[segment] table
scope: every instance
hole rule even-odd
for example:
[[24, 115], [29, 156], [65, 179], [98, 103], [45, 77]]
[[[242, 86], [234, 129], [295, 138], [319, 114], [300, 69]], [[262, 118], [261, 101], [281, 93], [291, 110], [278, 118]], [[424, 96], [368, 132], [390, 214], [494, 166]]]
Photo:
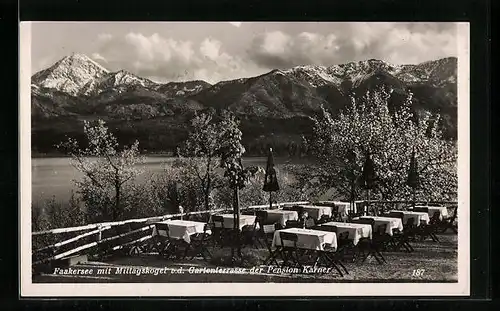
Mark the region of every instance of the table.
[[413, 218], [414, 220], [414, 224], [419, 227], [421, 223], [429, 224], [430, 219], [428, 213], [424, 212], [403, 211], [393, 210], [389, 211], [392, 212], [398, 212], [403, 213], [403, 223], [406, 224], [408, 220], [409, 219]]
[[431, 219], [435, 212], [439, 211], [440, 213], [440, 220], [441, 220], [448, 217], [448, 212], [447, 207], [439, 206], [415, 206], [418, 208], [427, 208], [428, 210], [428, 215]]
[[400, 218], [383, 217], [377, 216], [362, 216], [358, 218], [369, 219], [375, 219], [374, 228], [375, 231], [378, 227], [378, 226], [386, 224], [387, 225], [386, 232], [388, 235], [392, 236], [393, 234], [392, 230], [395, 229], [399, 229], [401, 232], [403, 229], [403, 224]]
[[[188, 243], [192, 242], [191, 241], [190, 236], [197, 233], [203, 233], [205, 224], [204, 222], [200, 222], [183, 220], [167, 220], [157, 223], [167, 224], [169, 231], [168, 236], [178, 239], [182, 239]], [[155, 226], [153, 230], [153, 235], [167, 236], [167, 234], [164, 230], [158, 230]], [[206, 233], [211, 233], [208, 229]]]
[[327, 222], [321, 226], [336, 226], [338, 229], [337, 233], [339, 234], [343, 232], [349, 232], [349, 239], [353, 240], [353, 244], [356, 246], [361, 238], [367, 238], [372, 239], [372, 229], [371, 225], [367, 224], [343, 223], [345, 222]]
[[332, 212], [331, 207], [327, 206], [323, 206], [305, 205], [299, 205], [304, 211], [308, 213], [308, 216], [311, 216], [313, 219], [318, 220], [320, 219], [322, 215], [332, 216]]
[[341, 218], [343, 218], [347, 217], [348, 213], [348, 212], [351, 208], [351, 204], [350, 202], [334, 201], [319, 201], [319, 203], [327, 204], [331, 204], [335, 206], [338, 210], [338, 212]]
[[298, 215], [297, 211], [281, 210], [266, 210], [268, 217], [267, 215], [267, 220], [270, 222], [277, 222], [281, 224], [284, 228], [286, 225], [286, 221], [291, 220], [298, 220]]
[[[289, 228], [275, 231], [272, 244], [272, 247], [281, 246], [281, 241], [279, 232], [286, 232], [293, 233], [297, 234], [298, 238], [297, 245], [298, 248], [314, 250], [323, 251], [325, 244], [330, 244], [333, 249], [337, 249], [337, 238], [336, 233], [316, 230], [297, 228]], [[294, 246], [292, 244], [284, 246]]]
[[[256, 216], [252, 215], [240, 215], [239, 218], [240, 218], [239, 227], [240, 231], [243, 227], [248, 226], [253, 226], [255, 222]], [[227, 229], [233, 229], [234, 227], [234, 215], [232, 214], [222, 214], [217, 216], [222, 216], [224, 221], [224, 228]], [[217, 227], [221, 226], [217, 223], [215, 223], [215, 226]]]

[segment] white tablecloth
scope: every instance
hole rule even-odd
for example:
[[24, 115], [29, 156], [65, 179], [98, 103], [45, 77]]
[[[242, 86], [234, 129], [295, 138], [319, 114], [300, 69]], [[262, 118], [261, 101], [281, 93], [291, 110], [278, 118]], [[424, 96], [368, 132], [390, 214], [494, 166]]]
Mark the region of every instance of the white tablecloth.
[[320, 219], [322, 215], [326, 215], [331, 216], [332, 212], [331, 207], [327, 206], [323, 206], [305, 205], [300, 205], [300, 207], [302, 207], [304, 211], [308, 213], [308, 216], [311, 216], [313, 219], [318, 220]]
[[[299, 248], [315, 250], [324, 250], [326, 244], [330, 244], [332, 248], [337, 249], [337, 238], [335, 232], [330, 232], [298, 228], [289, 228], [287, 229], [279, 230], [275, 231], [273, 240], [272, 247], [281, 246], [281, 240], [279, 232], [288, 232], [297, 234], [298, 237], [297, 246]], [[293, 246], [293, 242], [284, 242], [287, 244], [284, 246]]]
[[279, 223], [283, 226], [286, 226], [286, 221], [291, 220], [298, 220], [298, 214], [296, 211], [280, 210], [266, 210], [268, 217], [268, 221], [271, 222], [275, 222]]
[[403, 214], [403, 223], [406, 224], [408, 220], [408, 219], [413, 218], [414, 220], [414, 224], [418, 226], [422, 223], [429, 224], [430, 219], [428, 213], [423, 212], [403, 211], [392, 210], [389, 212], [402, 212]]
[[330, 204], [336, 207], [340, 215], [340, 217], [345, 218], [351, 207], [351, 203], [347, 202], [337, 201], [319, 201], [319, 203], [328, 204]]
[[353, 223], [335, 222], [329, 222], [322, 225], [327, 226], [336, 226], [338, 230], [337, 233], [339, 234], [343, 232], [349, 232], [349, 239], [353, 240], [353, 244], [356, 246], [361, 238], [367, 238], [372, 239], [372, 227], [368, 224], [357, 224]]
[[[182, 239], [189, 243], [190, 243], [190, 236], [197, 233], [203, 233], [205, 224], [204, 222], [200, 222], [181, 220], [167, 220], [160, 223], [167, 224], [169, 230], [168, 235], [172, 238]], [[166, 232], [162, 230], [158, 231], [155, 226], [153, 230], [153, 235], [167, 236]], [[211, 233], [208, 230], [207, 233]]]
[[[255, 222], [256, 216], [252, 215], [240, 215], [239, 229], [241, 230], [243, 227], [248, 226], [253, 226]], [[224, 221], [224, 228], [229, 229], [235, 228], [234, 227], [234, 215], [232, 214], [222, 214], [218, 216], [222, 216]], [[215, 226], [220, 226], [219, 224], [215, 223]]]
[[378, 226], [382, 225], [387, 224], [386, 233], [392, 236], [393, 234], [392, 229], [399, 229], [401, 232], [403, 229], [403, 224], [400, 218], [383, 217], [375, 216], [362, 216], [358, 218], [364, 218], [373, 219], [375, 220], [374, 229], [375, 230], [377, 230]]
[[439, 211], [440, 213], [440, 220], [441, 220], [448, 217], [448, 211], [446, 207], [440, 206], [415, 206], [418, 208], [427, 208], [428, 210], [428, 215], [431, 219], [434, 213]]

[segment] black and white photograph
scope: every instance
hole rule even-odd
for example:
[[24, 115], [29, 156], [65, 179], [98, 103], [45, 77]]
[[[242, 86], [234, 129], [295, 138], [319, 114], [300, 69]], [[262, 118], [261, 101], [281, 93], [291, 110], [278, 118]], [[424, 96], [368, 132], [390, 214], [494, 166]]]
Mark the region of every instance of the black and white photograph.
[[21, 292], [35, 296], [241, 296], [458, 295], [469, 294], [469, 29], [467, 23], [441, 22], [25, 22], [21, 23], [21, 92], [20, 96], [21, 152]]

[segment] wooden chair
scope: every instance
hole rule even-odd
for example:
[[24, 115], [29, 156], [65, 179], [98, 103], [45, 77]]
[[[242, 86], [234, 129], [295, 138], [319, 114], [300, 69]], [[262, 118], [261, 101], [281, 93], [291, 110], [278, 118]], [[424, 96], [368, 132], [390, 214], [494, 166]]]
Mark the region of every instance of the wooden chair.
[[[287, 232], [279, 232], [279, 235], [281, 243], [281, 252], [283, 260], [282, 267], [286, 266], [291, 259], [292, 264], [296, 265], [301, 266], [299, 257], [298, 246], [297, 248], [298, 235], [293, 233]], [[286, 245], [286, 242], [291, 242], [292, 246]]]
[[421, 241], [424, 241], [427, 237], [431, 237], [431, 239], [435, 242], [439, 242], [439, 240], [436, 234], [437, 234], [440, 228], [441, 224], [441, 223], [440, 219], [441, 215], [440, 211], [436, 211], [431, 218], [428, 225], [423, 225], [423, 224], [420, 226], [418, 234], [420, 235], [421, 239]]
[[385, 259], [381, 252], [387, 246], [385, 246], [388, 241], [388, 236], [386, 232], [387, 228], [387, 224], [383, 224], [378, 226], [374, 232], [373, 230], [372, 239], [368, 246], [368, 252], [364, 258], [363, 258], [362, 262], [365, 262], [367, 258], [371, 255], [376, 259], [379, 264], [386, 263]]
[[191, 236], [191, 244], [190, 244], [193, 254], [191, 260], [197, 255], [201, 255], [206, 262], [211, 256], [211, 254], [207, 247], [212, 243], [211, 240], [212, 236], [207, 232], [212, 229], [211, 225], [207, 223], [204, 227], [203, 233], [197, 233]]
[[288, 220], [286, 223], [286, 228], [301, 228], [304, 226], [297, 220]]
[[447, 219], [443, 219], [443, 220], [440, 225], [441, 229], [441, 233], [445, 233], [448, 229], [450, 229], [456, 234], [458, 234], [458, 225], [455, 225], [455, 221], [456, 221], [458, 215], [457, 210], [458, 210], [458, 206], [454, 206], [453, 211], [453, 213], [451, 217]]
[[404, 247], [406, 251], [410, 253], [414, 251], [413, 247], [410, 245], [409, 241], [414, 237], [416, 233], [415, 229], [416, 227], [414, 223], [414, 218], [409, 218], [404, 226], [403, 231], [394, 235], [394, 239], [396, 242], [395, 249], [393, 250], [398, 251], [403, 247]]

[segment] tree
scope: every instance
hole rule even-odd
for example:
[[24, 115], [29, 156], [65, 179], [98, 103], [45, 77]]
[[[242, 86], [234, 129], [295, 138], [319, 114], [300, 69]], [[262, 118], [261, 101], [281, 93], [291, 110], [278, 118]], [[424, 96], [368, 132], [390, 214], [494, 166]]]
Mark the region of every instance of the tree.
[[191, 123], [191, 128], [186, 141], [179, 153], [187, 164], [186, 169], [186, 173], [196, 176], [200, 184], [203, 194], [204, 208], [206, 210], [210, 209], [210, 200], [213, 190], [224, 186], [224, 176], [221, 174], [223, 169], [227, 175], [231, 170], [237, 166], [236, 159], [243, 154], [245, 150], [241, 143], [241, 132], [238, 128], [239, 124], [234, 115], [226, 111], [222, 112], [219, 120], [217, 120], [214, 112], [210, 111], [207, 113], [196, 114]]
[[84, 175], [82, 179], [75, 182], [89, 213], [90, 218], [111, 221], [120, 219], [123, 215], [128, 194], [126, 188], [131, 185], [135, 177], [143, 172], [136, 165], [143, 163], [144, 159], [139, 153], [139, 144], [137, 140], [130, 146], [125, 146], [119, 151], [117, 139], [110, 131], [103, 120], [92, 122], [84, 121], [84, 135], [88, 146], [82, 147], [73, 137], [59, 144], [58, 148], [66, 151], [72, 158], [71, 164]]
[[323, 191], [333, 186], [347, 197], [351, 191], [353, 179], [360, 176], [364, 157], [369, 152], [376, 168], [377, 176], [377, 186], [374, 192], [383, 200], [408, 198], [411, 194], [411, 189], [406, 183], [408, 169], [413, 148], [419, 163], [419, 175], [421, 179], [421, 187], [418, 196], [420, 200], [427, 199], [438, 200], [455, 198], [457, 193], [457, 149], [456, 142], [444, 139], [442, 130], [438, 127], [440, 116], [427, 114], [417, 115], [412, 109], [412, 98], [411, 93], [404, 103], [398, 106], [391, 101], [392, 89], [382, 88], [368, 92], [358, 100], [351, 98], [351, 104], [335, 119], [324, 109], [319, 117], [315, 119], [314, 134], [309, 142], [312, 151], [317, 160], [312, 178], [319, 179]]

